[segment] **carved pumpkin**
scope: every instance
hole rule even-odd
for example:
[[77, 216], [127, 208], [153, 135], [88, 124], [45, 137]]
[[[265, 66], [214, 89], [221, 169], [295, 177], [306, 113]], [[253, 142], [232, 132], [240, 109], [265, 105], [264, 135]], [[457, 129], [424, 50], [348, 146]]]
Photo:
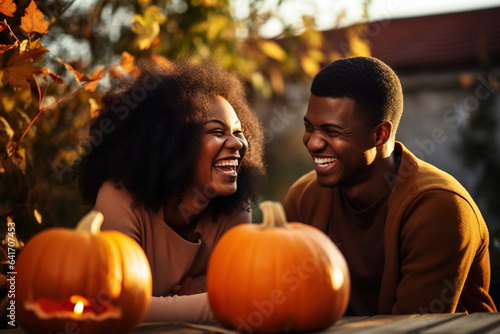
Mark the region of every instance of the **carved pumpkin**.
[[30, 333], [127, 333], [141, 322], [147, 310], [152, 292], [152, 279], [148, 261], [142, 249], [135, 241], [123, 234], [115, 231], [99, 232], [103, 217], [100, 212], [91, 211], [80, 222], [75, 230], [67, 228], [50, 228], [34, 236], [26, 245], [19, 255], [16, 266], [17, 273], [16, 282], [16, 299], [17, 319], [21, 327]]
[[260, 204], [263, 215], [263, 224], [244, 224], [236, 226], [223, 235], [211, 254], [207, 275], [207, 288], [210, 305], [215, 316], [222, 325], [249, 333], [266, 333], [288, 331], [314, 331], [324, 329], [332, 325], [344, 314], [348, 304], [350, 289], [350, 279], [345, 259], [339, 250], [327, 236], [316, 228], [300, 223], [287, 223], [283, 208], [280, 203], [267, 201]]

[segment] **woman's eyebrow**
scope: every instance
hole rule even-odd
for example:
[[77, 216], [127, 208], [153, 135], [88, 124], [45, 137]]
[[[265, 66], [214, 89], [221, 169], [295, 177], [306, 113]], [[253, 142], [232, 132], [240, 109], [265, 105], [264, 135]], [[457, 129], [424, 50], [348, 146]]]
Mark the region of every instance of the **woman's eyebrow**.
[[222, 121], [217, 119], [212, 119], [207, 121], [206, 120], [205, 125], [206, 125], [210, 123], [218, 123], [222, 125], [223, 126], [227, 125]]
[[[212, 119], [207, 121], [206, 120], [205, 125], [206, 125], [210, 123], [218, 123], [222, 125], [222, 126], [226, 126], [226, 123], [218, 119]], [[237, 126], [241, 126], [241, 121], [239, 120], [237, 120], [234, 125]]]

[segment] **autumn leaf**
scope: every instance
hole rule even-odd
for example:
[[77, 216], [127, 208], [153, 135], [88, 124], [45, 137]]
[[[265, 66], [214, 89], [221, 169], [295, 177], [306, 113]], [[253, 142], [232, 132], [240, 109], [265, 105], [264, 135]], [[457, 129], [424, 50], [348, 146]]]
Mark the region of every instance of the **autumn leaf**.
[[0, 44], [0, 54], [3, 54], [4, 52], [9, 50], [15, 47], [15, 44], [8, 45]]
[[101, 68], [96, 71], [88, 78], [85, 77], [80, 80], [85, 81], [89, 82], [86, 84], [84, 89], [87, 91], [89, 91], [93, 92], [97, 88], [98, 82], [102, 77], [102, 73], [105, 68], [103, 68], [105, 67]]
[[49, 75], [53, 80], [56, 84], [62, 84], [63, 82], [62, 78], [58, 75], [52, 72], [48, 69], [45, 67], [43, 68], [42, 69], [42, 73], [46, 75]]
[[275, 94], [279, 96], [283, 95], [285, 87], [284, 79], [283, 75], [281, 71], [274, 67], [269, 68], [269, 76], [271, 84], [272, 87]]
[[95, 119], [99, 114], [99, 108], [100, 108], [98, 103], [97, 102], [94, 98], [89, 98], [90, 110], [90, 115], [91, 119]]
[[40, 213], [37, 209], [34, 209], [33, 214], [37, 222], [40, 224], [42, 223], [42, 219], [43, 219], [41, 214]]
[[45, 20], [43, 13], [39, 10], [34, 0], [32, 0], [29, 5], [25, 10], [24, 15], [21, 19], [21, 23], [20, 28], [25, 31], [28, 35], [32, 32], [37, 32], [41, 34], [47, 33], [49, 25], [49, 22]]
[[4, 117], [0, 116], [0, 152], [3, 156], [4, 155], [8, 148], [11, 142], [14, 135], [14, 131], [11, 127], [7, 120]]
[[29, 81], [33, 76], [33, 75], [41, 72], [40, 68], [37, 67], [31, 64], [31, 59], [24, 59], [3, 68], [3, 76], [2, 81], [4, 85], [9, 83], [15, 87], [20, 87], [28, 89], [31, 87]]
[[229, 19], [225, 16], [215, 14], [217, 15], [210, 15], [207, 20], [208, 24], [208, 28], [206, 30], [206, 35], [209, 40], [213, 40], [214, 39], [227, 27], [229, 23]]
[[22, 40], [24, 41], [20, 43], [19, 48], [19, 53], [21, 53], [21, 54], [25, 52], [28, 46], [28, 39], [24, 39], [26, 40]]
[[362, 32], [364, 27], [362, 26], [360, 27], [350, 27], [346, 32], [346, 36], [348, 40], [351, 50], [351, 54], [348, 56], [353, 57], [359, 56], [370, 57], [371, 55], [371, 51], [370, 46], [367, 40], [361, 36], [360, 31]]
[[29, 81], [32, 79], [33, 75], [44, 72], [42, 69], [33, 64], [40, 59], [48, 50], [42, 46], [39, 40], [37, 40], [32, 43], [30, 50], [23, 53], [14, 53], [10, 58], [6, 65], [2, 68], [3, 74], [2, 82], [5, 84], [9, 83], [13, 86], [29, 89], [30, 85]]
[[41, 45], [40, 39], [38, 39], [32, 42], [28, 53], [22, 53], [27, 57], [31, 58], [34, 61], [32, 62], [36, 62], [40, 61], [45, 53], [49, 52], [46, 48]]
[[154, 5], [150, 5], [144, 10], [142, 15], [135, 14], [133, 17], [132, 26], [132, 30], [136, 35], [136, 43], [140, 50], [148, 49], [152, 46], [160, 32], [160, 25], [166, 21], [166, 18], [159, 7]]
[[215, 7], [217, 4], [217, 0], [203, 0], [203, 5], [206, 7]]
[[320, 68], [320, 66], [318, 62], [311, 58], [305, 55], [303, 55], [300, 59], [300, 64], [303, 70], [308, 76], [313, 77], [319, 72]]
[[7, 16], [12, 17], [14, 16], [14, 12], [16, 11], [17, 7], [13, 0], [0, 0], [0, 13], [1, 13]]
[[112, 77], [119, 78], [123, 76], [123, 74], [127, 74], [136, 77], [138, 76], [140, 71], [139, 70], [135, 64], [135, 57], [126, 51], [122, 53], [122, 60], [121, 60], [119, 65], [114, 65], [109, 67], [110, 73]]
[[138, 70], [137, 66], [135, 64], [135, 57], [129, 53], [127, 52], [123, 52], [122, 55], [122, 59], [119, 65], [120, 65], [123, 70], [126, 74], [129, 74], [134, 76], [134, 73], [137, 74]]
[[70, 64], [64, 61], [58, 57], [54, 55], [54, 56], [66, 69], [67, 70], [73, 73], [78, 84], [79, 86], [80, 84], [80, 83], [85, 76], [81, 73], [73, 68]]
[[262, 40], [258, 45], [260, 50], [266, 55], [278, 61], [283, 61], [286, 57], [286, 53], [282, 47], [277, 43], [273, 41], [269, 40]]

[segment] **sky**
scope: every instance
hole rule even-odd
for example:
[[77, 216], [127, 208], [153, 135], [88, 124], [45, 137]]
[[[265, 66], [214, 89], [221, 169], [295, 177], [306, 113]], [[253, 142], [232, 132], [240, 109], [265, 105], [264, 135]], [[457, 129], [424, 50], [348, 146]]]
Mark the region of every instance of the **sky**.
[[[316, 23], [320, 30], [324, 30], [349, 25], [358, 22], [363, 19], [363, 0], [284, 0], [280, 8], [281, 16], [285, 18], [289, 24], [301, 21], [301, 16], [305, 14], [310, 14], [316, 16]], [[500, 0], [372, 0], [368, 10], [370, 19], [372, 20], [429, 15], [455, 12], [466, 11], [484, 8], [500, 7]], [[269, 20], [267, 25], [263, 29], [262, 34], [268, 37], [273, 37], [281, 31], [283, 25], [277, 20]], [[247, 0], [233, 0], [235, 13], [237, 17], [243, 18], [248, 16], [248, 9]], [[266, 9], [275, 10], [279, 0], [266, 0], [261, 2], [262, 6]], [[339, 22], [338, 17], [342, 10], [345, 14]]]

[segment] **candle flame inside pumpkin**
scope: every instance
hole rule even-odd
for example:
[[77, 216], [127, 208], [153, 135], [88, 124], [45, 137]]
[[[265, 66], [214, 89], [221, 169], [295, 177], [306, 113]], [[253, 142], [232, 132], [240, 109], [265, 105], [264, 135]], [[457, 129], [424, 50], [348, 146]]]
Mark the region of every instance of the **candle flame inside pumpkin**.
[[70, 302], [74, 304], [74, 307], [73, 312], [76, 316], [80, 316], [83, 312], [84, 311], [84, 307], [89, 305], [88, 301], [83, 297], [81, 296], [75, 295], [70, 297]]
[[80, 315], [82, 314], [84, 307], [84, 305], [82, 301], [78, 301], [75, 305], [74, 310], [74, 314], [79, 316]]

